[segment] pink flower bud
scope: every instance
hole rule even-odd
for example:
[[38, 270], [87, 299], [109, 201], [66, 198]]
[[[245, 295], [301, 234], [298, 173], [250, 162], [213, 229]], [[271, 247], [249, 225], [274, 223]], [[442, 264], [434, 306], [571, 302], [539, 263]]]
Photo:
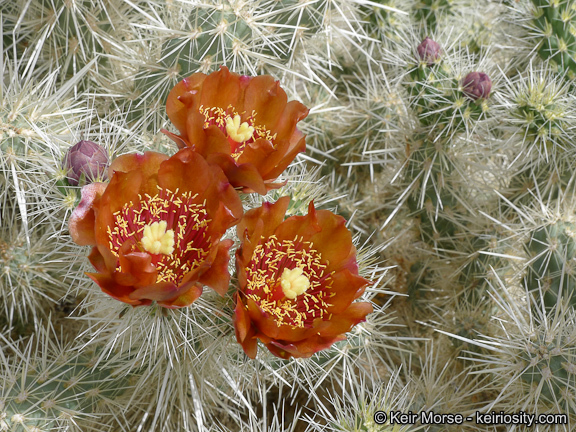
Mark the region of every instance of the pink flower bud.
[[492, 84], [491, 80], [487, 74], [480, 72], [471, 72], [462, 80], [461, 84], [463, 88], [463, 91], [471, 100], [486, 99], [489, 97], [491, 90]]
[[63, 168], [66, 172], [69, 185], [77, 186], [83, 173], [87, 183], [90, 183], [97, 179], [103, 180], [107, 178], [107, 170], [109, 163], [109, 159], [107, 153], [103, 147], [91, 141], [82, 140], [69, 149], [63, 161]]
[[435, 62], [439, 60], [442, 54], [442, 50], [439, 44], [427, 36], [422, 42], [418, 45], [417, 50], [420, 60], [424, 61], [428, 66], [432, 66]]

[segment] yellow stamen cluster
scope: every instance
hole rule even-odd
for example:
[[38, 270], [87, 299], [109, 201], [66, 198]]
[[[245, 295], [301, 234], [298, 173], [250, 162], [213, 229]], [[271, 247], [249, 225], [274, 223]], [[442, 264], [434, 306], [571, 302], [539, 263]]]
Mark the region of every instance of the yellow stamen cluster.
[[255, 129], [246, 122], [240, 123], [241, 119], [239, 115], [235, 115], [234, 117], [228, 116], [226, 119], [226, 130], [229, 136], [235, 141], [242, 143], [248, 140], [253, 136]]
[[[273, 134], [267, 130], [265, 126], [255, 124], [255, 119], [257, 114], [254, 110], [249, 116], [245, 116], [246, 112], [237, 113], [231, 104], [225, 109], [218, 107], [204, 107], [202, 104], [199, 108], [200, 113], [205, 116], [204, 129], [212, 125], [216, 125], [224, 132], [239, 144], [232, 152], [231, 156], [236, 160], [241, 155], [244, 149], [244, 143], [252, 139], [263, 138], [273, 143], [276, 138], [277, 134]], [[244, 116], [246, 121], [241, 124], [241, 116]]]
[[289, 269], [285, 268], [281, 277], [280, 281], [283, 292], [287, 298], [291, 299], [295, 299], [299, 295], [303, 294], [310, 286], [310, 282], [308, 278], [303, 274], [303, 270], [300, 268]]
[[[207, 128], [211, 125], [215, 125], [219, 127], [224, 129], [226, 128], [228, 119], [232, 119], [236, 116], [245, 114], [245, 112], [239, 113], [235, 111], [233, 106], [229, 105], [226, 110], [220, 107], [204, 107], [202, 104], [199, 108], [200, 113], [204, 115], [205, 119], [204, 128]], [[253, 126], [253, 119], [256, 113], [254, 111], [251, 116], [247, 117], [246, 120], [249, 126]]]
[[336, 293], [331, 292], [332, 281], [330, 274], [326, 274], [326, 265], [322, 263], [321, 254], [313, 246], [312, 242], [304, 242], [301, 236], [291, 240], [285, 240], [279, 241], [275, 236], [271, 236], [256, 246], [250, 262], [246, 268], [247, 285], [245, 291], [246, 295], [257, 303], [262, 310], [274, 318], [277, 325], [290, 325], [295, 328], [301, 328], [311, 325], [312, 321], [318, 318], [323, 319], [331, 319], [326, 310], [332, 305], [326, 301]]
[[153, 254], [162, 254], [169, 255], [173, 253], [174, 249], [174, 230], [167, 230], [167, 222], [163, 220], [162, 221], [153, 223], [145, 226], [141, 242], [144, 249]]

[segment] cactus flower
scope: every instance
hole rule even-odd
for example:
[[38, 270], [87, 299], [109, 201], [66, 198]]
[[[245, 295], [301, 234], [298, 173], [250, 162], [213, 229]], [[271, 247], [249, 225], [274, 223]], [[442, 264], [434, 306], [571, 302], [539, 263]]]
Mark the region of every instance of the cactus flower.
[[417, 47], [417, 52], [420, 60], [426, 64], [427, 66], [431, 66], [440, 59], [442, 52], [441, 46], [436, 42], [427, 36]]
[[487, 99], [491, 93], [492, 84], [491, 80], [487, 74], [480, 72], [471, 72], [462, 80], [461, 84], [463, 91], [470, 99], [474, 100], [483, 99]]
[[82, 140], [69, 149], [62, 163], [63, 168], [66, 172], [68, 183], [73, 186], [78, 186], [82, 174], [88, 183], [98, 180], [107, 180], [106, 172], [109, 164], [108, 154], [105, 149], [92, 141]]
[[241, 187], [246, 192], [255, 192], [263, 194], [282, 185], [273, 182], [287, 167], [299, 153], [305, 151], [305, 137], [296, 127], [298, 122], [307, 116], [309, 110], [298, 101], [287, 101], [287, 95], [278, 82], [268, 75], [249, 77], [231, 72], [223, 65], [220, 70], [210, 74], [196, 73], [178, 83], [171, 91], [167, 100], [167, 114], [181, 135], [162, 130], [178, 144], [179, 148], [192, 147], [209, 161], [218, 164], [223, 170], [234, 187]]
[[240, 199], [219, 167], [209, 164], [197, 153], [187, 147], [171, 157], [158, 153], [147, 151], [144, 155], [130, 154], [121, 156], [113, 161], [109, 170], [110, 184], [93, 183], [82, 188], [82, 200], [70, 218], [69, 227], [73, 240], [80, 245], [94, 245], [89, 258], [97, 272], [88, 274], [104, 292], [117, 299], [134, 306], [151, 304], [153, 300], [163, 307], [174, 308], [188, 306], [200, 296], [205, 284], [223, 295], [227, 292], [230, 276], [228, 270], [230, 240], [220, 240], [226, 230], [237, 222], [243, 211]]
[[239, 286], [236, 298], [234, 321], [237, 340], [249, 357], [255, 358], [257, 351], [257, 339], [261, 340], [272, 353], [280, 358], [299, 357], [309, 357], [318, 351], [328, 348], [335, 342], [345, 339], [345, 333], [364, 319], [373, 310], [369, 302], [356, 302], [370, 282], [359, 275], [355, 249], [344, 219], [326, 210], [316, 211], [311, 201], [307, 216], [293, 216], [283, 220], [291, 198], [283, 197], [273, 204], [269, 203], [247, 212], [237, 228], [242, 244], [235, 254]]

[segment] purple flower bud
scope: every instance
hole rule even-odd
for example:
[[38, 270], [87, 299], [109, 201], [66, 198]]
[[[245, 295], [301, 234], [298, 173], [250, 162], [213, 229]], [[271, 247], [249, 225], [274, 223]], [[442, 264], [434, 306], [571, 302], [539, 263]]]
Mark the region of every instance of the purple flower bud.
[[432, 66], [432, 65], [441, 58], [442, 50], [439, 44], [427, 36], [422, 42], [418, 45], [417, 50], [420, 60], [424, 61], [428, 66]]
[[91, 141], [82, 140], [69, 149], [63, 161], [63, 168], [66, 172], [69, 185], [77, 186], [83, 173], [87, 183], [91, 183], [98, 178], [103, 180], [107, 178], [107, 170], [109, 161], [107, 153], [103, 147]]
[[489, 97], [491, 90], [492, 84], [491, 80], [487, 74], [480, 72], [471, 72], [462, 80], [461, 85], [462, 85], [464, 94], [468, 96], [471, 100], [486, 99]]

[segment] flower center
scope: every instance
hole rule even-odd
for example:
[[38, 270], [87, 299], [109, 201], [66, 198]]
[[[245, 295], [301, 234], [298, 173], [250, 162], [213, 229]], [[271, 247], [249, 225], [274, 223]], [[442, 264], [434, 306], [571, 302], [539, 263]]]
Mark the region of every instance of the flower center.
[[153, 223], [145, 226], [141, 242], [144, 249], [153, 254], [157, 254], [161, 253], [167, 255], [173, 254], [174, 248], [174, 230], [166, 230], [167, 226], [167, 222], [163, 219], [162, 221]]
[[304, 242], [301, 237], [290, 240], [280, 241], [274, 236], [262, 240], [256, 247], [250, 262], [246, 268], [247, 284], [245, 291], [246, 296], [256, 302], [262, 310], [273, 317], [277, 325], [289, 325], [293, 327], [312, 327], [314, 319], [331, 319], [326, 309], [332, 305], [327, 300], [336, 294], [330, 290], [332, 284], [331, 273], [326, 273], [326, 265], [322, 261], [320, 253], [314, 249], [312, 242]]
[[238, 142], [242, 143], [252, 138], [255, 129], [246, 122], [240, 123], [241, 119], [239, 115], [235, 115], [232, 119], [230, 116], [226, 118], [226, 130], [229, 137]]
[[[139, 201], [135, 203], [131, 202], [113, 214], [114, 224], [107, 227], [110, 251], [118, 257], [120, 248], [128, 242], [130, 249], [124, 253], [148, 251], [152, 258], [152, 262], [158, 270], [157, 282], [165, 281], [179, 284], [183, 276], [200, 265], [209, 253], [211, 239], [207, 232], [210, 221], [207, 214], [204, 203], [198, 203], [198, 194], [172, 192], [158, 187], [159, 193], [154, 196], [139, 196]], [[123, 271], [119, 264], [116, 271]]]
[[263, 138], [273, 143], [276, 138], [276, 134], [272, 134], [263, 126], [255, 124], [254, 120], [257, 114], [254, 110], [242, 123], [242, 117], [245, 113], [238, 113], [231, 104], [225, 109], [218, 107], [208, 107], [200, 106], [199, 111], [205, 118], [204, 129], [214, 125], [218, 127], [228, 138], [231, 147], [231, 155], [236, 161], [240, 156], [247, 145], [260, 138]]
[[299, 295], [303, 294], [310, 286], [310, 282], [308, 278], [304, 275], [301, 268], [296, 268], [291, 270], [284, 268], [280, 281], [281, 286], [283, 292], [287, 298], [291, 299], [295, 299]]

